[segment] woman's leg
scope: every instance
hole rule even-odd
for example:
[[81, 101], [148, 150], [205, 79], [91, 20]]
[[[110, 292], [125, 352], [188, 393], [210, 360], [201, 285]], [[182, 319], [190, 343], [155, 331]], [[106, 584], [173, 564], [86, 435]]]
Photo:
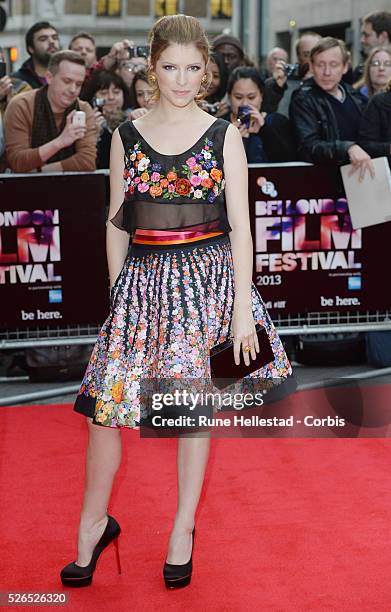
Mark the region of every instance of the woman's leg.
[[190, 558], [192, 542], [191, 534], [195, 523], [195, 515], [202, 488], [209, 453], [210, 441], [210, 432], [203, 435], [198, 434], [194, 437], [178, 437], [177, 461], [178, 479], [178, 504], [173, 529], [171, 533], [166, 561], [173, 564], [182, 564], [187, 562]]
[[78, 557], [76, 563], [81, 566], [88, 565], [91, 559], [92, 552], [104, 531], [107, 523], [107, 509], [115, 475], [120, 465], [121, 459], [121, 433], [119, 429], [93, 424], [91, 419], [87, 417], [89, 436], [86, 458], [86, 465], [84, 499], [80, 519], [78, 539]]

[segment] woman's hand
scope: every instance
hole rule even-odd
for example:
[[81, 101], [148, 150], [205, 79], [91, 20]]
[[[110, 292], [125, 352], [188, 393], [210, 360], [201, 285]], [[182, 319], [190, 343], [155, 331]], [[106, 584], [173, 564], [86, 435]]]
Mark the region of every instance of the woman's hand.
[[251, 110], [250, 115], [250, 120], [249, 127], [246, 126], [244, 122], [233, 121], [233, 122], [239, 130], [242, 137], [246, 138], [252, 133], [259, 133], [265, 122], [266, 112], [260, 112], [255, 106], [248, 105]]
[[251, 108], [250, 118], [250, 125], [248, 129], [248, 133], [258, 133], [263, 126], [265, 122], [266, 112], [261, 112], [255, 107], [249, 105], [249, 108]]
[[[256, 358], [256, 353], [259, 352], [259, 345], [257, 336], [251, 307], [244, 308], [239, 306], [234, 307], [232, 322], [233, 347], [235, 364], [240, 365], [240, 356], [242, 352], [245, 365], [250, 365], [250, 355], [254, 361]], [[250, 347], [250, 350], [244, 350], [249, 347]]]

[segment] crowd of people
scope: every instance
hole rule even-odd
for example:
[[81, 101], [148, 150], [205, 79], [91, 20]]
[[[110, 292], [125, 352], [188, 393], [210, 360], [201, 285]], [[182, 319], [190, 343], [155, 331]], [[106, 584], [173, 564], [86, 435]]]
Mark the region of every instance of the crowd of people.
[[[226, 33], [211, 40], [212, 52], [209, 64], [209, 80], [200, 104], [205, 111], [232, 123], [240, 130], [249, 164], [295, 161], [339, 165], [351, 162], [365, 171], [373, 157], [386, 156], [391, 160], [391, 11], [377, 11], [363, 17], [361, 26], [362, 64], [353, 68], [350, 53], [343, 41], [311, 31], [302, 33], [297, 41], [295, 63], [291, 63], [287, 50], [276, 47], [271, 50], [261, 68], [249, 59], [239, 39]], [[87, 32], [80, 32], [73, 37], [67, 50], [61, 50], [59, 31], [48, 22], [38, 22], [28, 30], [25, 39], [29, 59], [15, 72], [0, 79], [0, 171], [20, 172], [91, 171], [108, 167], [112, 132], [127, 119], [135, 119], [148, 112], [156, 102], [148, 68], [148, 46], [135, 46], [129, 39], [114, 44], [107, 55], [97, 60], [95, 39]]]

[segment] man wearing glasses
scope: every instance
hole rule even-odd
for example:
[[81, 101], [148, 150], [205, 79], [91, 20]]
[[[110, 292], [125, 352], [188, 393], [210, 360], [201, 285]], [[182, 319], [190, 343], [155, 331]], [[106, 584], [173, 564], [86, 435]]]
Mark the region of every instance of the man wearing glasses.
[[341, 79], [348, 69], [348, 53], [344, 42], [331, 37], [322, 38], [312, 50], [310, 56], [310, 67], [313, 77], [305, 81], [302, 87], [293, 95], [290, 107], [290, 115], [296, 134], [299, 156], [301, 160], [317, 164], [332, 164], [339, 165], [351, 162], [360, 172], [360, 177], [371, 168], [371, 157], [357, 144], [362, 113], [368, 100]]

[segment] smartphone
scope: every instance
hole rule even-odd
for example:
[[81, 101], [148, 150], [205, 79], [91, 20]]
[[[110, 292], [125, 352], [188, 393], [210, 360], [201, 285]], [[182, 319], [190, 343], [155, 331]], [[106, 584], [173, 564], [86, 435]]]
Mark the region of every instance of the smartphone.
[[72, 125], [76, 127], [84, 127], [86, 124], [86, 115], [84, 111], [76, 111], [72, 119]]
[[6, 76], [6, 72], [7, 66], [6, 62], [2, 61], [0, 61], [0, 78], [4, 78], [2, 77]]

